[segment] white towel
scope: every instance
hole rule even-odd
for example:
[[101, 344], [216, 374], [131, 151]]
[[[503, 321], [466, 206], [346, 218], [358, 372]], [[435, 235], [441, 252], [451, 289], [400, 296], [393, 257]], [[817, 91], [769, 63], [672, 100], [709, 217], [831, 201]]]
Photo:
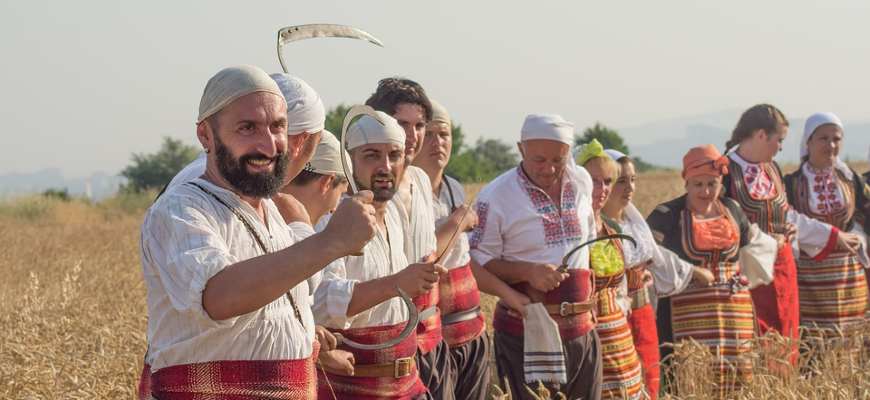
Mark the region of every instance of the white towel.
[[524, 320], [524, 371], [526, 383], [547, 382], [565, 384], [567, 379], [565, 360], [562, 344], [557, 323], [551, 318], [543, 304], [539, 303], [526, 304], [526, 316]]

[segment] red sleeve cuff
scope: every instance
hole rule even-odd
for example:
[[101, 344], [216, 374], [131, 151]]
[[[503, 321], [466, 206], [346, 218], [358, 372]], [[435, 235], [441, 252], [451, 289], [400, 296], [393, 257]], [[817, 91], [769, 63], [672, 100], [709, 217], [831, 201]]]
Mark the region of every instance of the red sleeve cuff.
[[817, 262], [824, 260], [832, 251], [836, 248], [839, 231], [839, 229], [833, 226], [832, 227], [826, 246], [812, 259]]

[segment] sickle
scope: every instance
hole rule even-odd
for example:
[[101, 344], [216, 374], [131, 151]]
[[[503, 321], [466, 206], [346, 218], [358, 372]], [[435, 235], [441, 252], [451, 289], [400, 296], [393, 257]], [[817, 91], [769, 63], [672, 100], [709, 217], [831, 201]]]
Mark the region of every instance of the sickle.
[[617, 239], [621, 239], [629, 241], [633, 247], [637, 246], [636, 242], [634, 238], [628, 235], [622, 234], [612, 234], [597, 237], [581, 244], [577, 246], [570, 251], [563, 257], [562, 262], [558, 270], [564, 272], [567, 270], [568, 262], [570, 257], [575, 253], [584, 247], [585, 247], [596, 242], [607, 240]]
[[[364, 350], [378, 350], [392, 347], [404, 341], [416, 328], [419, 321], [419, 317], [416, 306], [408, 294], [403, 289], [396, 287], [399, 295], [408, 310], [409, 318], [405, 327], [397, 337], [382, 343], [376, 344], [364, 344], [353, 341], [338, 333], [334, 333], [339, 343], [342, 343], [349, 347]], [[340, 145], [341, 149], [346, 151], [347, 147], [347, 130], [351, 123], [358, 117], [365, 115], [374, 118], [382, 124], [386, 124], [372, 107], [362, 105], [355, 105], [349, 110], [344, 119], [342, 127]], [[349, 183], [350, 194], [354, 194], [358, 192], [358, 188], [348, 163], [347, 157], [341, 157], [342, 168]]]
[[385, 342], [374, 344], [365, 344], [356, 342], [349, 339], [338, 333], [333, 332], [333, 335], [336, 337], [338, 344], [343, 344], [349, 347], [362, 350], [380, 350], [392, 347], [404, 341], [416, 328], [419, 322], [419, 317], [416, 306], [406, 292], [397, 287], [399, 295], [408, 310], [409, 316], [408, 320], [405, 326], [398, 336]]
[[360, 29], [348, 26], [335, 24], [309, 24], [305, 25], [291, 26], [282, 28], [278, 31], [277, 48], [278, 56], [282, 69], [285, 73], [289, 72], [283, 57], [283, 46], [291, 42], [313, 38], [329, 37], [340, 38], [346, 38], [364, 40], [378, 46], [383, 47], [382, 42], [370, 34]]

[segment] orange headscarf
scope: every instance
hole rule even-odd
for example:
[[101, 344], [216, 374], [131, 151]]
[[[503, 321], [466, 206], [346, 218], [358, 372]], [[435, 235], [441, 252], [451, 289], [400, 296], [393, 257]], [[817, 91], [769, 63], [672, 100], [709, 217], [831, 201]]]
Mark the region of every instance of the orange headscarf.
[[683, 158], [683, 168], [682, 175], [685, 180], [691, 177], [705, 175], [718, 176], [727, 175], [729, 160], [718, 151], [715, 146], [711, 144], [707, 144], [690, 149]]

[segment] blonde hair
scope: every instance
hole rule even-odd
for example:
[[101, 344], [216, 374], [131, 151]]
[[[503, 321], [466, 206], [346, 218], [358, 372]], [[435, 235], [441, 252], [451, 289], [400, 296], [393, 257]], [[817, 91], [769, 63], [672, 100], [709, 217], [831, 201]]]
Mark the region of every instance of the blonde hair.
[[588, 165], [593, 162], [598, 163], [604, 172], [610, 171], [610, 177], [615, 181], [618, 177], [620, 173], [620, 168], [619, 164], [606, 154], [604, 155], [598, 156], [588, 159], [583, 165], [584, 169]]

